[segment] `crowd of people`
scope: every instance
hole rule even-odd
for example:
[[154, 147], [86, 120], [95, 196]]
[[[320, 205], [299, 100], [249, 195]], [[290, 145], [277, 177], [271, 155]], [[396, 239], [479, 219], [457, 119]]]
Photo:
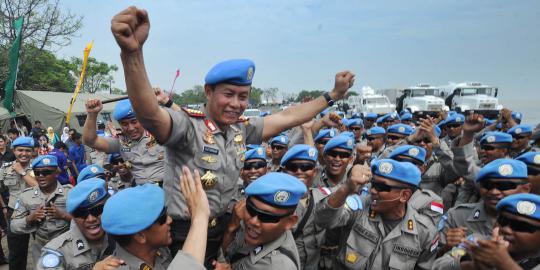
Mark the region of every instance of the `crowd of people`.
[[131, 7], [113, 17], [111, 29], [120, 49], [129, 99], [117, 102], [112, 116], [120, 128], [97, 121], [103, 106], [99, 99], [86, 100], [87, 117], [81, 133], [65, 127], [59, 137], [51, 127], [44, 130], [38, 120], [28, 134], [17, 125], [0, 138], [3, 233], [7, 235], [8, 257], [0, 257], [0, 262], [9, 264], [9, 269], [27, 269], [29, 244], [35, 269], [533, 269], [540, 269], [540, 151], [540, 129], [521, 123], [524, 114], [508, 109], [501, 110], [497, 119], [490, 120], [472, 112], [466, 115], [451, 111], [419, 116], [406, 110], [382, 115], [328, 111], [335, 101], [342, 99], [354, 83], [355, 75], [347, 70], [336, 74], [334, 88], [321, 96], [264, 117], [247, 119], [241, 116], [247, 105], [256, 65], [249, 59], [226, 60], [212, 67], [205, 77], [206, 104], [199, 110], [183, 108], [174, 103], [159, 89], [152, 88], [145, 70], [142, 48], [149, 32], [149, 20], [146, 11]]

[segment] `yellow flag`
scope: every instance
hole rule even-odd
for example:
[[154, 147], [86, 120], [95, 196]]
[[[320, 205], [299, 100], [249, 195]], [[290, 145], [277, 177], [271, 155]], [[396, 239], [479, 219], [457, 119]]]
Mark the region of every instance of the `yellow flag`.
[[91, 50], [93, 46], [93, 40], [89, 43], [88, 43], [84, 50], [84, 56], [82, 66], [81, 73], [74, 92], [71, 100], [70, 103], [66, 117], [66, 124], [70, 124], [71, 112], [74, 104], [82, 86], [84, 79], [86, 71], [86, 67], [89, 55]]

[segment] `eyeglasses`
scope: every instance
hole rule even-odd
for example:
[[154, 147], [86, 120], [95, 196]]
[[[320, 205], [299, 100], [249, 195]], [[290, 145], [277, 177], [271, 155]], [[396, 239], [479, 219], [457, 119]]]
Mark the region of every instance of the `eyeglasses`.
[[278, 223], [283, 218], [291, 215], [294, 211], [285, 214], [279, 215], [259, 209], [255, 206], [253, 202], [248, 198], [246, 203], [246, 207], [248, 214], [252, 217], [258, 216], [257, 217], [261, 223]]
[[270, 146], [272, 147], [270, 148], [277, 150], [283, 150], [287, 147], [280, 145], [275, 144]]
[[243, 169], [246, 170], [256, 169], [257, 170], [263, 168], [267, 166], [267, 163], [264, 161], [258, 161], [254, 162], [248, 162], [244, 163], [244, 165]]
[[497, 218], [497, 223], [502, 227], [504, 227], [509, 226], [513, 231], [518, 232], [522, 232], [533, 233], [539, 230], [540, 230], [540, 228], [532, 225], [526, 222], [516, 220], [505, 217], [506, 216], [499, 215]]
[[100, 204], [89, 208], [78, 208], [72, 213], [73, 217], [78, 218], [85, 219], [90, 215], [94, 216], [95, 217], [99, 217], [103, 213], [104, 205], [105, 204]]
[[492, 181], [486, 180], [480, 182], [480, 186], [485, 189], [490, 190], [494, 189], [494, 188], [500, 191], [504, 191], [516, 189], [519, 185], [527, 183], [524, 181], [517, 182], [507, 181]]
[[480, 148], [484, 151], [492, 151], [496, 149], [500, 149], [502, 147], [498, 147], [491, 145], [481, 145]]
[[338, 158], [343, 159], [349, 158], [351, 157], [351, 153], [349, 152], [344, 152], [332, 150], [330, 150], [326, 152], [326, 154], [334, 158]]
[[412, 144], [420, 144], [422, 141], [424, 144], [428, 144], [431, 143], [431, 140], [428, 138], [424, 138], [422, 139], [413, 141]]
[[37, 176], [48, 176], [56, 172], [56, 170], [34, 170], [34, 174]]
[[461, 124], [447, 124], [446, 127], [449, 128], [453, 128], [451, 129], [455, 128], [458, 128], [462, 126]]
[[164, 225], [167, 221], [167, 216], [168, 218], [167, 211], [167, 207], [165, 206], [158, 217], [154, 223], [159, 223], [159, 225]]
[[311, 163], [287, 163], [285, 166], [286, 171], [295, 172], [299, 169], [304, 172], [311, 170], [312, 170], [315, 168], [315, 164]]
[[400, 140], [403, 138], [398, 136], [393, 135], [389, 135], [388, 137], [387, 135], [387, 139], [390, 140]]
[[397, 186], [389, 185], [382, 182], [376, 182], [372, 180], [371, 183], [371, 188], [375, 189], [378, 192], [388, 192], [392, 190], [393, 189], [406, 189], [409, 187]]

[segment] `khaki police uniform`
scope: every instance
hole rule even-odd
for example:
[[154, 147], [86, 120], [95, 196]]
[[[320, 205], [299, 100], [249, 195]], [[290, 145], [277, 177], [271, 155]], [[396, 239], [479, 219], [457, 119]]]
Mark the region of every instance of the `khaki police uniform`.
[[[96, 262], [103, 260], [115, 250], [115, 242], [105, 234], [100, 246], [90, 245], [80, 230], [76, 223], [72, 220], [70, 225], [70, 229], [66, 232], [53, 239], [42, 248], [42, 253], [40, 258], [36, 265], [36, 270], [49, 269], [60, 269], [64, 270], [75, 269], [81, 270], [92, 269]], [[61, 263], [56, 268], [45, 268], [42, 263], [44, 258], [47, 254], [59, 255]]]
[[320, 171], [322, 171], [321, 176], [316, 178], [313, 182], [312, 187], [318, 188], [320, 187], [333, 188], [337, 186], [341, 183], [344, 183], [347, 179], [348, 174], [349, 170], [353, 167], [349, 164], [347, 167], [346, 171], [340, 181], [336, 184], [333, 183], [327, 176], [324, 168]]
[[[172, 260], [170, 253], [167, 248], [161, 248], [156, 252], [154, 265], [151, 266], [147, 263], [141, 259], [130, 253], [119, 245], [117, 243], [113, 256], [116, 258], [121, 259], [126, 263], [117, 268], [119, 270], [167, 270]], [[181, 267], [177, 269], [182, 269]]]
[[443, 199], [432, 191], [427, 189], [417, 189], [412, 195], [409, 201], [409, 205], [413, 208], [419, 213], [428, 217], [432, 220], [434, 226], [438, 226], [439, 223], [444, 211]]
[[352, 212], [343, 207], [333, 208], [328, 205], [327, 198], [317, 205], [315, 219], [317, 224], [326, 228], [334, 228], [340, 226], [347, 226], [349, 233], [341, 239], [339, 252], [333, 269], [430, 269], [435, 259], [438, 242], [437, 231], [430, 218], [419, 213], [408, 203], [406, 213], [402, 220], [387, 235], [381, 216], [369, 209], [371, 198], [367, 196], [363, 198], [364, 210]]
[[164, 178], [164, 147], [159, 144], [152, 135], [151, 136], [146, 130], [142, 137], [137, 141], [132, 141], [124, 137], [120, 138], [103, 137], [109, 142], [109, 148], [108, 153], [120, 153], [123, 159], [131, 164], [131, 172], [137, 185], [141, 185], [148, 182], [161, 183]]
[[[13, 161], [8, 163], [4, 163], [1, 169], [0, 174], [0, 179], [3, 183], [9, 190], [9, 197], [8, 208], [14, 209], [17, 198], [22, 191], [30, 187], [23, 178], [23, 177], [16, 172], [13, 168]], [[31, 162], [30, 161], [25, 169], [25, 172], [33, 176], [33, 172], [31, 166]]]
[[129, 187], [132, 187], [133, 183], [133, 182], [130, 183], [122, 181], [120, 177], [118, 176], [119, 177], [114, 177], [110, 179], [107, 183], [108, 187], [108, 191], [110, 195], [112, 195], [119, 191]]
[[441, 244], [446, 244], [445, 233], [449, 228], [465, 227], [468, 229], [465, 233], [470, 234], [474, 233], [476, 234], [490, 236], [495, 222], [495, 218], [489, 217], [485, 210], [483, 200], [476, 203], [462, 204], [458, 205], [450, 209], [446, 214], [443, 232], [440, 233], [441, 239]]
[[72, 187], [71, 185], [62, 185], [57, 182], [57, 187], [53, 194], [47, 195], [43, 194], [38, 186], [26, 189], [19, 196], [15, 205], [11, 223], [11, 229], [14, 233], [25, 234], [31, 234], [35, 237], [32, 246], [32, 256], [34, 261], [37, 262], [41, 254], [42, 247], [51, 240], [69, 229], [69, 224], [66, 220], [47, 217], [42, 222], [29, 225], [26, 220], [27, 216], [41, 206], [53, 204], [60, 210], [66, 212], [66, 203], [67, 195]]
[[226, 254], [233, 269], [237, 270], [242, 269], [256, 270], [269, 269], [284, 270], [301, 269], [298, 252], [291, 232], [287, 231], [275, 240], [260, 246], [255, 247], [246, 245], [244, 239], [244, 229], [243, 226], [237, 231], [235, 239], [228, 247]]

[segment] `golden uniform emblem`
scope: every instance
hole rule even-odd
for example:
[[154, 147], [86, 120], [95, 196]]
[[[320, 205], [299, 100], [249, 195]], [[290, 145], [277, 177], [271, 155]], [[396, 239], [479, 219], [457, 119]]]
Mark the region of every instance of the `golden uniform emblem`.
[[209, 163], [215, 163], [218, 161], [215, 158], [209, 155], [205, 155], [207, 156], [203, 156], [201, 159], [206, 162]]
[[236, 134], [238, 135], [235, 135], [234, 139], [233, 139], [235, 143], [239, 144], [243, 142], [243, 136], [240, 134]]
[[201, 182], [203, 186], [204, 189], [209, 189], [214, 187], [217, 182], [217, 176], [211, 172], [209, 171], [207, 171], [201, 178]]
[[208, 144], [215, 144], [215, 139], [214, 141], [213, 134], [211, 132], [207, 131], [204, 135], [203, 140]]

